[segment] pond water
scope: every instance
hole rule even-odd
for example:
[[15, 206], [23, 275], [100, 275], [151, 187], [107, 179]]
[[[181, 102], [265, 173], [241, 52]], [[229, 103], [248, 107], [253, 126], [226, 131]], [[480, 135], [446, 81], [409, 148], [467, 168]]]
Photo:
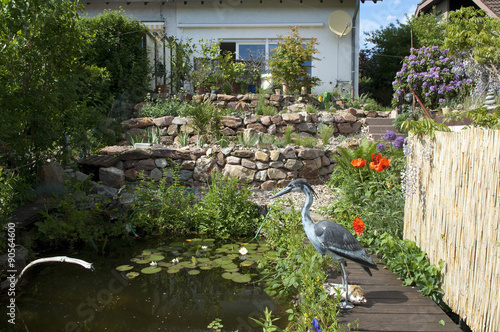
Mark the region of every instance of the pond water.
[[[63, 255], [92, 262], [95, 268], [94, 273], [78, 265], [65, 263], [47, 263], [31, 268], [23, 277], [17, 287], [16, 303], [18, 307], [15, 325], [7, 324], [3, 317], [0, 321], [1, 331], [121, 331], [211, 331], [207, 326], [218, 317], [224, 327], [221, 331], [262, 331], [249, 317], [261, 318], [266, 307], [279, 317], [287, 317], [279, 303], [264, 292], [255, 265], [250, 263], [261, 255], [270, 253], [265, 246], [249, 244], [248, 254], [241, 255], [240, 251], [244, 244], [226, 245], [225, 249], [213, 243], [186, 243], [184, 239], [137, 241], [125, 246], [108, 246], [106, 255], [99, 255], [94, 252], [64, 253], [60, 252], [44, 254], [44, 257]], [[253, 277], [249, 283], [242, 279], [238, 282], [228, 279], [241, 274]], [[158, 273], [145, 274], [140, 271], [147, 267], [154, 271], [155, 262], [161, 269]], [[287, 318], [282, 318], [274, 323], [283, 328], [286, 324]], [[130, 264], [129, 271], [117, 272], [117, 267]], [[137, 277], [130, 279], [126, 275], [132, 271], [137, 273]], [[1, 304], [5, 309], [7, 299], [2, 297]], [[151, 256], [158, 261], [144, 263]], [[179, 263], [171, 263], [176, 257]]]

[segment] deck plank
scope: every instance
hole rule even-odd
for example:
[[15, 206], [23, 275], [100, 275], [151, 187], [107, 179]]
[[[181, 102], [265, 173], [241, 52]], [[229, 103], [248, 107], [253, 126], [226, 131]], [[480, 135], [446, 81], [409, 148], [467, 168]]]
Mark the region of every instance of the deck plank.
[[[373, 275], [371, 278], [358, 264], [348, 263], [347, 269], [349, 283], [359, 285], [363, 290], [367, 303], [350, 310], [341, 310], [338, 319], [347, 329], [347, 325], [357, 320], [359, 331], [390, 331], [411, 332], [415, 331], [442, 332], [458, 332], [462, 330], [428, 297], [423, 296], [416, 287], [407, 287], [403, 286], [399, 276], [383, 266], [384, 265], [375, 255], [374, 258], [380, 270], [372, 270]], [[340, 274], [336, 271], [330, 271], [327, 282], [334, 283], [341, 283]], [[445, 325], [439, 324], [441, 320]]]

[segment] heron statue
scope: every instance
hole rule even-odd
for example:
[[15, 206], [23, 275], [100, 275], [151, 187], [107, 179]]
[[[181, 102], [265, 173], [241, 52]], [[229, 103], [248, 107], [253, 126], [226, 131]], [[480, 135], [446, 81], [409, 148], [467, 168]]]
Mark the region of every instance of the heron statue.
[[357, 263], [372, 277], [371, 268], [378, 270], [377, 265], [363, 247], [346, 228], [334, 222], [328, 220], [324, 220], [317, 223], [313, 222], [310, 216], [310, 208], [313, 202], [313, 196], [317, 196], [314, 190], [308, 183], [300, 179], [292, 181], [283, 189], [271, 197], [272, 199], [291, 192], [301, 192], [305, 194], [306, 198], [301, 211], [301, 218], [306, 235], [316, 250], [322, 255], [326, 253], [340, 264], [342, 276], [342, 281], [345, 292], [345, 301], [341, 302], [341, 308], [350, 309], [355, 306], [349, 301], [348, 281], [345, 268], [346, 264], [346, 259]]

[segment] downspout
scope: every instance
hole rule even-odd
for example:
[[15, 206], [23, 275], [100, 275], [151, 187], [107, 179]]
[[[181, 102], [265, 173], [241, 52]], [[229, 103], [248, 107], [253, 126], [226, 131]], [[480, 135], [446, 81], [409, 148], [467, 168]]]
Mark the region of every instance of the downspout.
[[357, 28], [358, 30], [357, 23], [357, 18], [360, 7], [360, 0], [356, 0], [356, 5], [352, 20], [353, 24], [351, 38], [352, 51], [351, 58], [351, 75], [352, 89], [352, 93], [351, 97], [353, 100], [356, 95], [357, 95], [356, 90], [357, 92], [357, 87], [355, 87], [356, 77], [356, 62], [355, 64], [356, 58], [356, 44]]

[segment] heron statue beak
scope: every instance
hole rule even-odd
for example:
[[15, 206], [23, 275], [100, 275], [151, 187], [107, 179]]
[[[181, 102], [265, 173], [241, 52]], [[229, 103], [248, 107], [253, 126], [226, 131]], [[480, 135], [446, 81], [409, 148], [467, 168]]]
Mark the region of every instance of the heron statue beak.
[[290, 192], [291, 192], [292, 188], [291, 188], [287, 186], [288, 187], [286, 187], [271, 197], [271, 199], [273, 199], [277, 197], [281, 196]]

